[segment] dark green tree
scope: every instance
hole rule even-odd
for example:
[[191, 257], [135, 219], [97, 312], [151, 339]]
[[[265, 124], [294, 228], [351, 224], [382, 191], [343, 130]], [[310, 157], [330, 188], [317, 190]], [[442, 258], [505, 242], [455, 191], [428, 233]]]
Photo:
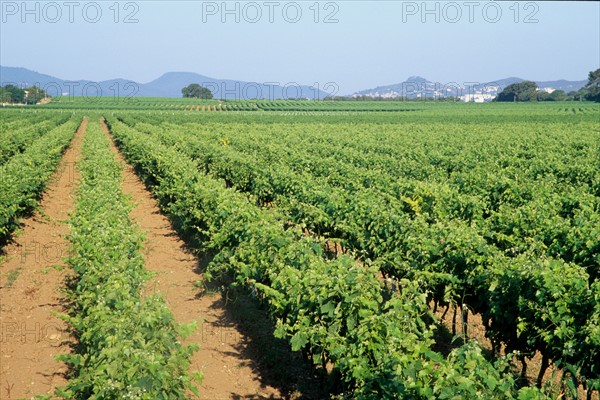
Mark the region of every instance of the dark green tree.
[[548, 93], [543, 91], [537, 92], [537, 101], [563, 101], [568, 100], [567, 94], [562, 90], [555, 90], [551, 92], [553, 93]]
[[536, 101], [551, 101], [550, 96], [551, 96], [550, 93], [548, 93], [544, 91], [540, 91], [536, 93]]
[[562, 90], [556, 90], [549, 94], [549, 96], [548, 100], [551, 101], [564, 101], [568, 98], [567, 97], [566, 93]]
[[582, 88], [577, 91], [570, 91], [567, 95], [566, 101], [582, 101], [586, 94], [586, 92], [585, 88]]
[[495, 99], [495, 101], [502, 102], [525, 101], [537, 101], [537, 90], [538, 88], [536, 83], [531, 81], [522, 81], [524, 82], [515, 83], [507, 86], [503, 91], [499, 93]]
[[199, 85], [200, 84], [193, 83], [182, 89], [182, 93], [184, 98], [189, 98], [210, 99], [214, 98], [212, 92], [208, 89]]
[[43, 99], [47, 97], [47, 93], [43, 90], [37, 86], [33, 86], [26, 89], [25, 90], [26, 94], [24, 100], [25, 104], [36, 104]]
[[11, 102], [11, 93], [7, 91], [2, 87], [0, 87], [0, 103], [7, 103]]
[[588, 77], [588, 82], [585, 86], [586, 91], [585, 98], [586, 100], [600, 102], [600, 68], [594, 71], [590, 71]]
[[23, 103], [25, 96], [25, 90], [21, 89], [16, 86], [10, 84], [0, 88], [0, 98], [2, 102], [17, 103]]

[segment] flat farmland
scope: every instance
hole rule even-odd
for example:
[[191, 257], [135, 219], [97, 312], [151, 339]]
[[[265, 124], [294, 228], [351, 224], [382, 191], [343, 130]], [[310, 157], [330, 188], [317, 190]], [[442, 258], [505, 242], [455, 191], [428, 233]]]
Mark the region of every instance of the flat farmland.
[[0, 265], [2, 343], [1, 397], [174, 399], [283, 398], [431, 399], [452, 398], [598, 398], [600, 378], [600, 108], [597, 103], [575, 102], [460, 104], [447, 102], [305, 101], [200, 101], [152, 98], [90, 101], [74, 98], [18, 109], [0, 109], [0, 235], [3, 252]]

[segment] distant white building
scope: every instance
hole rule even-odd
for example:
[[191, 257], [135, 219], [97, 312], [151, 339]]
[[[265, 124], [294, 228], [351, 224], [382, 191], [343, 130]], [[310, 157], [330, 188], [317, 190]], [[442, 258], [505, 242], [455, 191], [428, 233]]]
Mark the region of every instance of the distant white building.
[[545, 92], [549, 94], [550, 94], [556, 90], [556, 89], [549, 87], [545, 87], [547, 88], [540, 88], [539, 87], [538, 92]]
[[471, 102], [480, 103], [489, 102], [493, 100], [495, 96], [495, 95], [490, 94], [486, 93], [475, 93], [471, 94], [467, 94], [460, 97], [462, 102]]

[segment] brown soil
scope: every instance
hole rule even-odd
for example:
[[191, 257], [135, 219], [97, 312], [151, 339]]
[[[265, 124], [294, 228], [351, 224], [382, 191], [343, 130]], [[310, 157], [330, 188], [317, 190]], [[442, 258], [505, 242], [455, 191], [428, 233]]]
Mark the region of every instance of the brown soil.
[[54, 361], [54, 356], [70, 352], [70, 336], [65, 323], [51, 312], [65, 312], [64, 299], [61, 291], [70, 272], [63, 259], [68, 253], [69, 243], [65, 236], [68, 232], [67, 215], [74, 209], [74, 191], [79, 178], [75, 165], [80, 156], [81, 143], [88, 121], [84, 118], [70, 146], [66, 151], [54, 176], [49, 183], [41, 201], [39, 211], [23, 221], [21, 229], [4, 249], [4, 258], [0, 264], [0, 324], [1, 330], [0, 347], [0, 399], [13, 399], [53, 393], [56, 387], [65, 384], [64, 374], [67, 370], [65, 363]]
[[[306, 370], [291, 379], [280, 369], [289, 369], [297, 373], [299, 360], [290, 361], [288, 353], [283, 356], [287, 365], [271, 365], [272, 369], [281, 371], [264, 371], [258, 360], [263, 349], [268, 354], [272, 349], [281, 347], [282, 343], [274, 343], [270, 333], [266, 334], [264, 329], [257, 330], [257, 325], [265, 325], [264, 318], [256, 309], [248, 311], [248, 299], [239, 301], [245, 309], [239, 312], [241, 304], [237, 304], [238, 316], [220, 290], [208, 290], [204, 284], [194, 285], [203, 280], [201, 270], [205, 262], [194, 255], [173, 229], [169, 221], [160, 211], [156, 201], [115, 146], [111, 145], [124, 166], [123, 179], [123, 191], [137, 203], [131, 216], [147, 237], [144, 252], [146, 269], [158, 274], [146, 285], [145, 294], [160, 292], [178, 323], [198, 322], [198, 329], [185, 341], [199, 344], [201, 349], [192, 356], [191, 371], [199, 371], [205, 376], [200, 388], [200, 399], [218, 400], [223, 399], [259, 399], [294, 398], [300, 396], [295, 391], [295, 380], [307, 380]], [[103, 130], [110, 136], [108, 129], [103, 121]], [[253, 315], [252, 320], [242, 321], [249, 315]], [[276, 374], [285, 376], [273, 379]]]

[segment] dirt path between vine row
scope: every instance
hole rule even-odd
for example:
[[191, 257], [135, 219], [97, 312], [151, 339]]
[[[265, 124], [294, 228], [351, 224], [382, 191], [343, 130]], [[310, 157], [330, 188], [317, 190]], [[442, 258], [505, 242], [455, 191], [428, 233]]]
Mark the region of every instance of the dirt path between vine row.
[[[214, 400], [229, 399], [268, 399], [291, 398], [265, 381], [258, 371], [256, 364], [247, 350], [249, 339], [235, 322], [225, 306], [224, 301], [220, 293], [204, 293], [194, 285], [203, 278], [199, 271], [202, 261], [189, 250], [172, 227], [170, 222], [160, 211], [156, 201], [111, 140], [113, 150], [124, 165], [123, 180], [123, 191], [133, 199], [135, 207], [131, 214], [132, 219], [146, 235], [147, 240], [143, 252], [147, 269], [158, 274], [146, 286], [145, 292], [149, 293], [160, 292], [178, 323], [198, 322], [199, 327], [186, 341], [200, 344], [200, 350], [192, 356], [191, 371], [200, 371], [205, 376], [200, 387], [200, 399]], [[102, 126], [106, 134], [110, 137], [108, 128], [102, 119]]]
[[75, 207], [75, 191], [79, 176], [74, 164], [80, 159], [82, 141], [88, 121], [84, 118], [70, 146], [65, 152], [56, 172], [49, 182], [41, 201], [39, 210], [33, 216], [22, 221], [22, 225], [12, 241], [4, 249], [3, 259], [0, 263], [0, 399], [30, 398], [35, 395], [52, 394], [56, 387], [65, 384], [64, 374], [67, 370], [66, 364], [54, 360], [54, 355], [70, 353], [70, 336], [65, 322], [55, 316], [51, 312], [66, 312], [61, 291], [70, 272], [63, 258], [68, 255], [69, 243], [65, 236], [68, 232], [68, 215]]

